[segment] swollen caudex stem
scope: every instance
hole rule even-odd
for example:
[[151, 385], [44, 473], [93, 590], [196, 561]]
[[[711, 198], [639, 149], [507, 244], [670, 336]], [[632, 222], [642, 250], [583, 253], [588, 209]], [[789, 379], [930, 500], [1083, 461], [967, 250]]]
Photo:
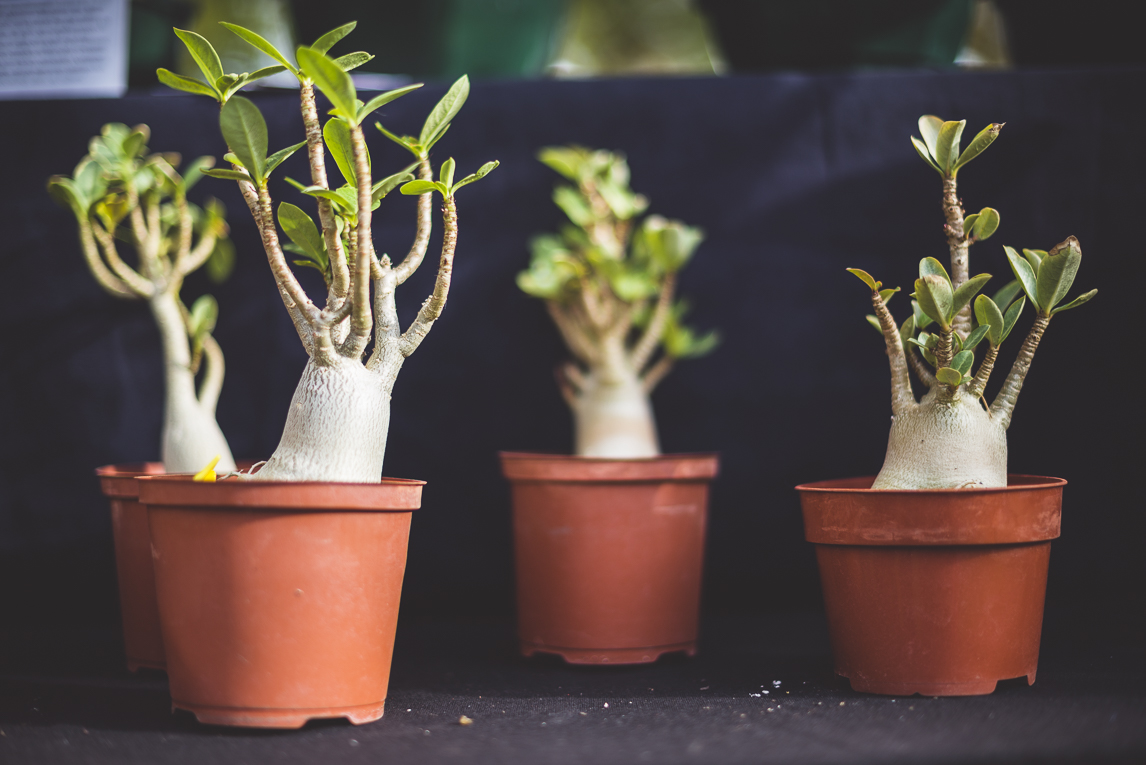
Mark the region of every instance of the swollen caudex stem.
[[[928, 115], [919, 120], [923, 140], [911, 138], [918, 153], [942, 176], [945, 224], [951, 259], [950, 274], [938, 260], [926, 257], [920, 262], [911, 315], [898, 327], [886, 305], [897, 289], [882, 290], [882, 284], [860, 269], [847, 269], [868, 285], [875, 314], [867, 318], [883, 334], [891, 369], [893, 418], [884, 465], [872, 487], [876, 489], [938, 489], [1005, 486], [1007, 482], [1007, 432], [1020, 391], [1040, 341], [1053, 315], [1085, 303], [1097, 293], [1095, 289], [1063, 304], [1081, 262], [1081, 246], [1073, 236], [1048, 251], [1003, 249], [1016, 278], [990, 297], [978, 294], [991, 275], [969, 276], [969, 245], [989, 237], [998, 228], [999, 214], [990, 207], [966, 217], [956, 194], [956, 172], [993, 142], [1003, 125], [989, 125], [960, 155], [959, 142], [965, 122], [945, 122]], [[1010, 334], [1028, 301], [1037, 313], [1010, 372], [990, 406], [983, 396], [1001, 345]], [[929, 390], [918, 402], [912, 390], [909, 368]], [[977, 371], [972, 375], [976, 349], [985, 339], [987, 347]]]
[[517, 276], [520, 289], [544, 301], [573, 358], [558, 371], [560, 389], [574, 416], [576, 451], [579, 456], [616, 458], [652, 457], [660, 453], [649, 394], [677, 360], [710, 353], [718, 341], [716, 333], [698, 336], [681, 322], [688, 305], [674, 299], [677, 272], [687, 263], [704, 236], [700, 230], [653, 215], [636, 221], [647, 206], [646, 199], [629, 189], [629, 169], [622, 155], [573, 146], [542, 149], [538, 158], [573, 184], [557, 186], [552, 198], [572, 222], [558, 235], [543, 235], [533, 239], [531, 266]]
[[[223, 354], [211, 334], [217, 318], [217, 305], [211, 296], [200, 297], [188, 311], [178, 296], [185, 277], [205, 264], [215, 282], [226, 278], [235, 259], [221, 205], [213, 199], [202, 209], [187, 200], [187, 192], [215, 160], [205, 156], [190, 162], [181, 175], [174, 169], [181, 163], [178, 154], [147, 154], [148, 127], [109, 123], [90, 142], [88, 155], [81, 160], [71, 177], [53, 175], [47, 186], [54, 199], [72, 210], [78, 224], [83, 257], [96, 282], [114, 298], [147, 300], [159, 331], [164, 359], [165, 402], [160, 456], [168, 472], [195, 472], [217, 456], [221, 470], [234, 470], [232, 455], [214, 417], [224, 373]], [[119, 243], [126, 241], [135, 249], [137, 262], [130, 266], [119, 255]], [[197, 392], [194, 379], [202, 366], [203, 376]]]
[[[216, 75], [217, 58], [206, 40], [188, 32], [180, 35], [202, 69], [207, 82], [163, 80], [176, 88], [209, 94], [221, 102], [220, 124], [232, 169], [207, 171], [210, 176], [236, 181], [257, 225], [276, 285], [309, 358], [293, 397], [278, 448], [252, 480], [380, 482], [389, 423], [391, 392], [404, 360], [415, 351], [444, 309], [450, 285], [458, 232], [456, 191], [488, 174], [498, 163], [488, 162], [475, 173], [455, 181], [453, 158], [443, 162], [434, 181], [429, 153], [463, 105], [469, 93], [468, 79], [462, 76], [433, 108], [418, 137], [392, 135], [376, 123], [380, 131], [415, 155], [411, 166], [375, 182], [361, 124], [374, 110], [421, 86], [415, 85], [383, 93], [363, 105], [347, 72], [372, 56], [354, 53], [332, 60], [325, 52], [355, 27], [352, 22], [320, 37], [312, 46], [298, 47], [296, 65], [255, 33], [229, 23], [223, 26], [276, 60], [299, 79], [305, 141], [268, 155], [267, 126], [255, 104], [226, 90], [229, 83], [246, 75]], [[389, 192], [400, 187], [402, 194], [418, 196], [415, 239], [406, 257], [395, 266], [386, 254], [377, 255], [372, 238], [372, 213]], [[443, 235], [435, 286], [411, 324], [403, 333], [397, 318], [395, 291], [420, 266], [429, 246], [435, 193], [442, 198]], [[312, 184], [292, 183], [317, 206], [318, 224], [302, 208], [284, 201], [274, 208], [268, 177], [289, 155], [306, 146]], [[293, 264], [320, 270], [327, 285], [326, 307], [315, 306], [292, 271], [284, 250], [302, 257]], [[332, 102], [331, 118], [323, 126], [316, 107], [315, 86]], [[332, 155], [345, 184], [332, 189], [326, 170], [326, 151]], [[290, 243], [281, 243], [275, 217]]]

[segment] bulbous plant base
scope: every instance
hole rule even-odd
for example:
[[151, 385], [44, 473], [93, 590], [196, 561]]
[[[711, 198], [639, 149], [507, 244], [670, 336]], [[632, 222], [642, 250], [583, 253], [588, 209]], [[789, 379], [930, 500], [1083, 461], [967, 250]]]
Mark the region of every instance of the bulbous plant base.
[[656, 661], [663, 654], [681, 651], [695, 655], [709, 484], [719, 468], [717, 455], [675, 455], [637, 459], [611, 459], [535, 454], [501, 453], [503, 472], [512, 485], [519, 635], [522, 653], [527, 656], [540, 652], [556, 654], [575, 664], [636, 664]]
[[816, 546], [837, 674], [848, 678], [854, 691], [891, 695], [979, 695], [993, 692], [999, 680], [1026, 677], [1031, 684], [1036, 676], [1051, 540], [1059, 536], [1063, 479], [1010, 475], [1008, 486], [988, 489], [894, 491], [870, 489], [872, 477], [799, 485], [807, 539]]
[[142, 668], [165, 670], [166, 662], [158, 614], [147, 512], [138, 500], [139, 490], [136, 476], [163, 474], [163, 463], [150, 462], [102, 466], [95, 471], [103, 494], [109, 499], [110, 505], [126, 662], [129, 671], [135, 672]]
[[140, 479], [140, 501], [148, 507], [160, 620], [164, 637], [173, 707], [192, 711], [201, 721], [221, 725], [282, 728], [299, 727], [311, 718], [344, 717], [357, 724], [380, 718], [387, 692], [412, 510], [419, 508], [422, 482], [388, 478], [377, 484], [225, 480], [195, 483], [185, 476], [157, 476]]

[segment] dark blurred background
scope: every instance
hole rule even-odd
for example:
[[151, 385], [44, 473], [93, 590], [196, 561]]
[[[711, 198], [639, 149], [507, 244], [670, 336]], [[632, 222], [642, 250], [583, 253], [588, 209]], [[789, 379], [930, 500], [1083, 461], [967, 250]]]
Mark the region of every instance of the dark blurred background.
[[[490, 158], [503, 165], [459, 200], [461, 231], [455, 280], [446, 314], [398, 380], [386, 473], [429, 480], [412, 536], [402, 618], [513, 619], [512, 565], [508, 494], [495, 457], [498, 450], [569, 451], [573, 430], [551, 372], [565, 354], [542, 306], [516, 289], [513, 276], [527, 264], [529, 237], [558, 227], [562, 216], [547, 196], [557, 178], [532, 156], [540, 146], [570, 142], [623, 151], [652, 211], [703, 227], [709, 235], [681, 279], [696, 326], [721, 330], [724, 344], [708, 359], [680, 364], [653, 396], [666, 452], [721, 451], [724, 471], [713, 487], [705, 596], [706, 614], [760, 614], [821, 608], [814, 556], [803, 537], [794, 484], [876, 472], [881, 464], [890, 414], [887, 366], [879, 338], [865, 322], [865, 291], [843, 268], [864, 267], [889, 284], [908, 286], [921, 256], [945, 257], [938, 179], [909, 146], [920, 114], [968, 120], [968, 137], [993, 120], [1008, 123], [997, 143], [959, 175], [968, 211], [991, 205], [1003, 214], [999, 234], [973, 249], [973, 269], [997, 274], [990, 291], [1009, 279], [1001, 245], [1046, 248], [1074, 233], [1086, 253], [1075, 292], [1098, 287], [1097, 300], [1054, 320], [1035, 363], [1010, 431], [1011, 471], [1067, 477], [1063, 534], [1052, 554], [1047, 641], [1143, 640], [1144, 514], [1131, 482], [1144, 454], [1131, 313], [1145, 276], [1141, 249], [1145, 56], [1128, 3], [1015, 0], [701, 0], [426, 0], [420, 3], [142, 0], [131, 3], [129, 96], [119, 99], [0, 103], [0, 145], [11, 147], [0, 192], [5, 234], [0, 239], [0, 321], [8, 341], [0, 360], [0, 622], [9, 629], [110, 627], [119, 620], [108, 511], [91, 471], [100, 464], [157, 459], [162, 397], [159, 341], [145, 306], [113, 300], [98, 289], [81, 262], [72, 214], [53, 205], [43, 188], [49, 174], [69, 172], [104, 122], [149, 123], [152, 150], [222, 155], [214, 103], [158, 88], [154, 68], [184, 69], [170, 26], [199, 29], [230, 55], [217, 19], [227, 18], [301, 44], [349, 19], [360, 26], [336, 51], [367, 50], [378, 56], [357, 74], [363, 89], [418, 79], [430, 84], [380, 112], [389, 128], [412, 133], [452, 78], [467, 71], [475, 81], [470, 101], [437, 151], [468, 172]], [[238, 458], [263, 459], [274, 449], [305, 357], [273, 286], [253, 225], [232, 185], [205, 179], [194, 192], [225, 201], [238, 254], [237, 272], [221, 287], [197, 274], [184, 289], [188, 300], [210, 289], [222, 307], [217, 334], [229, 366], [218, 418]], [[299, 141], [301, 122], [289, 88], [250, 93], [267, 116], [274, 148]], [[412, 200], [387, 199], [375, 224], [379, 251], [400, 251], [412, 238]], [[428, 265], [398, 293], [404, 324], [431, 288], [433, 274]], [[399, 149], [375, 134], [370, 140], [376, 167], [402, 167]], [[294, 200], [295, 193], [279, 179], [270, 188], [276, 199]], [[283, 175], [306, 175], [298, 156]]]

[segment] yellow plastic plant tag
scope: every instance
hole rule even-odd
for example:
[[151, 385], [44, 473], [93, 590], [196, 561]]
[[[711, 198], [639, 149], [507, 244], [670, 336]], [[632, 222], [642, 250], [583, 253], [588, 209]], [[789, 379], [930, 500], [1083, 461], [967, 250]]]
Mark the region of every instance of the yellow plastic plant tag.
[[220, 456], [216, 455], [209, 463], [206, 467], [193, 476], [193, 481], [206, 482], [215, 482], [217, 477], [216, 473], [214, 469], [220, 460]]

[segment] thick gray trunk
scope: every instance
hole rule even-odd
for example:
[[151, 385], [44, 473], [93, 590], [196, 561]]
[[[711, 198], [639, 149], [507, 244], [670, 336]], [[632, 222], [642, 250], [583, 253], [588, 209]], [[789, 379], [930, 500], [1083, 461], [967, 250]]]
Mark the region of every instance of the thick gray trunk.
[[309, 360], [293, 397], [280, 443], [271, 458], [252, 478], [257, 480], [377, 483], [381, 480], [390, 415], [391, 393], [397, 370], [387, 372], [367, 370], [358, 360], [340, 358], [332, 365], [321, 365]]
[[635, 458], [657, 456], [660, 452], [651, 404], [644, 386], [635, 373], [613, 370], [609, 375], [595, 368], [590, 371], [576, 395], [572, 406], [575, 426], [576, 453], [580, 456], [618, 458]]

